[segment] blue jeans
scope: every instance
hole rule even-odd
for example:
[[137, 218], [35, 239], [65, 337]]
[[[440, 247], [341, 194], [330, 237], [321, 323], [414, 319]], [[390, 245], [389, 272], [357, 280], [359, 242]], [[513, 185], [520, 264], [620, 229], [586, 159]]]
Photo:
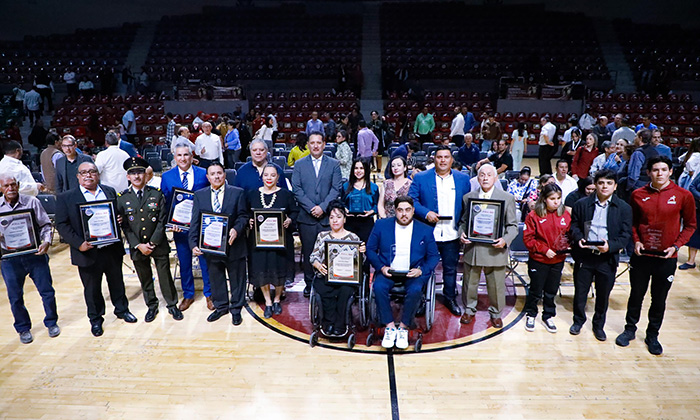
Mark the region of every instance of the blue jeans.
[[[401, 322], [407, 326], [411, 327], [422, 296], [424, 286], [429, 278], [429, 274], [416, 278], [402, 278], [406, 291], [403, 312], [401, 318]], [[394, 280], [388, 278], [381, 274], [377, 273], [373, 285], [379, 320], [382, 326], [394, 321], [393, 314], [390, 302], [390, 290], [395, 284]]]
[[[180, 264], [180, 270], [181, 284], [183, 292], [183, 298], [190, 299], [194, 299], [194, 278], [192, 270], [192, 251], [189, 245], [187, 232], [175, 232], [174, 237], [178, 259]], [[208, 297], [211, 297], [211, 292], [208, 269], [204, 257], [200, 255], [199, 259], [203, 280], [203, 294]]]
[[483, 139], [481, 145], [481, 151], [484, 152], [488, 152], [492, 146], [493, 140], [489, 140]]
[[443, 287], [442, 292], [444, 297], [448, 300], [456, 300], [456, 284], [457, 266], [459, 258], [460, 245], [459, 240], [452, 240], [454, 241], [438, 242], [437, 243], [438, 250], [441, 256], [443, 272]]
[[15, 330], [19, 333], [31, 330], [31, 322], [29, 314], [24, 304], [23, 293], [24, 284], [27, 274], [31, 277], [42, 299], [45, 313], [44, 323], [47, 328], [56, 325], [58, 318], [54, 290], [47, 255], [35, 255], [31, 254], [4, 259], [0, 264], [2, 274], [6, 285], [12, 312], [15, 320], [14, 325]]

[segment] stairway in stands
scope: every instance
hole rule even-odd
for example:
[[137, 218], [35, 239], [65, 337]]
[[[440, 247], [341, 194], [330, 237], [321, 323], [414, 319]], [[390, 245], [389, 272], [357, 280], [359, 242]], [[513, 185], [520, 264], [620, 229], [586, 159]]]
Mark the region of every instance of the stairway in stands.
[[[141, 71], [141, 67], [146, 65], [148, 55], [150, 47], [154, 39], [158, 23], [157, 21], [147, 21], [141, 23], [135, 35], [134, 40], [125, 62], [125, 66], [130, 66], [134, 77], [138, 77]], [[126, 87], [121, 84], [121, 77], [119, 80], [118, 93], [122, 94], [126, 93]]]
[[364, 79], [364, 83], [361, 95], [361, 109], [365, 118], [369, 119], [369, 112], [375, 109], [379, 111], [383, 109], [382, 95], [381, 60], [380, 23], [380, 2], [363, 2], [363, 22], [362, 45], [362, 67]]
[[615, 92], [622, 92], [631, 93], [637, 90], [633, 75], [627, 62], [622, 47], [619, 42], [617, 34], [610, 20], [593, 19], [600, 46], [608, 68], [612, 76], [617, 75], [615, 87]]

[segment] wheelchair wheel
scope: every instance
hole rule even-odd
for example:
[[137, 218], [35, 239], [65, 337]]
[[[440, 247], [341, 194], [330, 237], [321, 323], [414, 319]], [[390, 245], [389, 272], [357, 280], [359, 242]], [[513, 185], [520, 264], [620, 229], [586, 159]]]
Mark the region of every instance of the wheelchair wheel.
[[310, 319], [314, 327], [318, 327], [321, 323], [323, 316], [321, 299], [319, 295], [315, 291], [312, 286], [309, 302]]
[[356, 343], [356, 338], [355, 333], [350, 333], [350, 334], [347, 341], [347, 348], [349, 349], [353, 349]]
[[414, 345], [414, 351], [417, 353], [421, 351], [422, 347], [422, 334], [419, 334], [419, 335]]
[[376, 325], [378, 322], [378, 311], [374, 294], [374, 290], [370, 289], [368, 302], [369, 310], [369, 318], [368, 320], [370, 325]]
[[319, 332], [318, 330], [314, 330], [311, 334], [309, 340], [309, 344], [311, 348], [315, 347], [318, 344]]
[[435, 310], [435, 303], [436, 293], [435, 286], [436, 281], [434, 273], [430, 278], [428, 282], [426, 287], [425, 302], [426, 309], [425, 316], [426, 327], [425, 332], [429, 332], [431, 329], [434, 322]]
[[358, 303], [360, 319], [360, 327], [364, 329], [368, 328], [370, 322], [369, 315], [369, 298], [370, 300], [369, 281], [368, 276], [364, 276], [363, 284], [360, 285], [359, 292]]
[[366, 341], [366, 345], [367, 347], [371, 347], [372, 346], [374, 342], [375, 330], [372, 328], [368, 334]]

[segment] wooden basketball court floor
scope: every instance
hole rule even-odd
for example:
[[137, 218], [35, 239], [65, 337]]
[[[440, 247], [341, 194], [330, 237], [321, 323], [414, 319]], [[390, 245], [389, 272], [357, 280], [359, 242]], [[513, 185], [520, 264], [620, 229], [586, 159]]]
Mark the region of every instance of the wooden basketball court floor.
[[[239, 419], [252, 415], [261, 419], [428, 419], [459, 418], [510, 419], [700, 419], [700, 306], [698, 302], [699, 272], [678, 272], [669, 296], [666, 315], [660, 338], [666, 352], [661, 356], [651, 356], [643, 343], [646, 311], [636, 340], [627, 348], [616, 347], [613, 340], [623, 328], [626, 300], [628, 295], [627, 274], [622, 275], [612, 293], [606, 327], [608, 341], [597, 342], [588, 322], [578, 337], [570, 336], [573, 291], [569, 269], [565, 273], [556, 321], [559, 332], [550, 335], [539, 322], [534, 333], [525, 332], [521, 318], [524, 290], [520, 292], [515, 308], [502, 332], [460, 347], [422, 353], [398, 352], [364, 353], [317, 347], [292, 339], [265, 326], [250, 314], [262, 312], [254, 304], [244, 313], [242, 326], [232, 326], [229, 316], [213, 323], [206, 322], [208, 311], [200, 293], [182, 322], [174, 322], [161, 302], [160, 314], [152, 324], [142, 322], [146, 311], [137, 277], [125, 268], [125, 281], [132, 311], [140, 321], [129, 325], [115, 318], [108, 300], [104, 336], [96, 338], [91, 335], [77, 269], [70, 264], [68, 247], [55, 241], [50, 260], [57, 297], [61, 336], [51, 339], [42, 323], [43, 311], [39, 295], [29, 279], [25, 287], [27, 307], [32, 315], [34, 342], [23, 346], [14, 330], [4, 283], [0, 289], [0, 419]], [[356, 350], [366, 349], [364, 343], [357, 343]], [[589, 320], [593, 304], [589, 300]]]

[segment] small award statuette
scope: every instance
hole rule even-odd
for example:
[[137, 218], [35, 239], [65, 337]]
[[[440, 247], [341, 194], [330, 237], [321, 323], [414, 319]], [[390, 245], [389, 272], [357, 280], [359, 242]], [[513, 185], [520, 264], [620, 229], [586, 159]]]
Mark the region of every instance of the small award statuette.
[[326, 250], [326, 259], [328, 266], [327, 282], [341, 284], [360, 284], [361, 280], [362, 264], [362, 256], [359, 250], [362, 242], [354, 241], [345, 241], [329, 240], [325, 242]]
[[85, 241], [94, 245], [104, 245], [121, 241], [120, 232], [117, 223], [114, 200], [103, 200], [90, 202], [79, 205], [79, 209]]
[[201, 212], [201, 226], [199, 240], [199, 248], [204, 253], [209, 253], [219, 255], [226, 255], [228, 247], [228, 230], [229, 217], [218, 213]]
[[166, 227], [173, 228], [178, 228], [185, 231], [189, 230], [191, 221], [194, 195], [192, 191], [177, 188], [173, 188], [173, 197]]
[[640, 238], [644, 248], [640, 253], [652, 256], [665, 256], [664, 248], [662, 244], [663, 230], [663, 226], [659, 226], [655, 225], [651, 226], [647, 225], [642, 225], [640, 228]]
[[255, 244], [256, 248], [285, 248], [285, 229], [283, 225], [285, 217], [283, 210], [258, 209], [253, 209], [254, 230], [255, 236]]
[[495, 242], [503, 236], [504, 201], [500, 200], [482, 199], [469, 198], [465, 211], [469, 211], [469, 217], [467, 225], [467, 237], [470, 241], [491, 244]]
[[569, 238], [567, 233], [562, 233], [556, 240], [553, 245], [555, 247], [551, 250], [560, 255], [569, 253], [571, 251]]
[[40, 244], [39, 231], [36, 222], [34, 211], [33, 209], [13, 211], [0, 214], [0, 250], [3, 259], [16, 256], [36, 253]]

